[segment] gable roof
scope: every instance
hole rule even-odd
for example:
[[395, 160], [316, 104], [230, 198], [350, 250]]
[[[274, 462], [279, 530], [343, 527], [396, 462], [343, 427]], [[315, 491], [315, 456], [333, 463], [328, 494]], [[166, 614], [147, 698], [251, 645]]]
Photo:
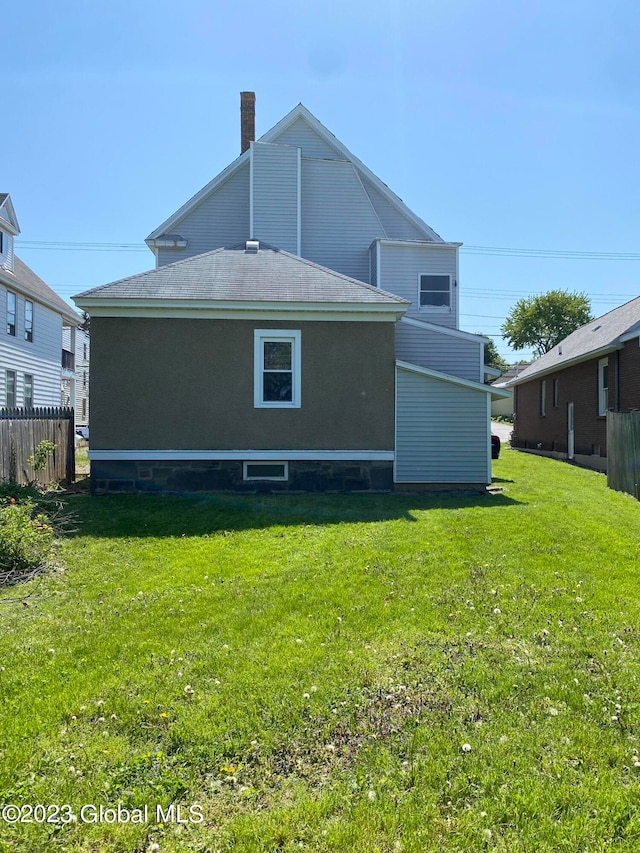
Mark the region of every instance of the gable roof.
[[62, 315], [65, 319], [73, 324], [81, 323], [81, 317], [53, 290], [18, 257], [14, 255], [14, 263], [13, 272], [0, 266], [0, 281], [3, 285], [16, 290]]
[[572, 364], [587, 360], [621, 347], [625, 337], [640, 336], [640, 296], [591, 321], [578, 329], [553, 348], [531, 364], [514, 379], [507, 383], [507, 386], [517, 385], [536, 377], [562, 369]]
[[[412, 224], [427, 242], [444, 242], [442, 238], [419, 217], [409, 209], [397, 195], [342, 144], [301, 102], [257, 141], [263, 143], [277, 143], [279, 137], [298, 120], [302, 121], [336, 152], [336, 158], [351, 162], [362, 180], [363, 188], [367, 194], [374, 209], [376, 205], [372, 193], [378, 193], [402, 216]], [[249, 162], [251, 155], [250, 149], [243, 153], [150, 234], [145, 241], [151, 247], [158, 238], [165, 237], [168, 232], [176, 228], [183, 219], [243, 166]], [[390, 236], [381, 224], [381, 237]], [[368, 185], [374, 187], [371, 194], [368, 189]]]
[[13, 236], [20, 234], [20, 229], [14, 207], [9, 194], [7, 193], [0, 193], [0, 220], [4, 229]]
[[517, 378], [532, 362], [523, 362], [510, 366], [505, 372], [500, 374], [499, 378], [490, 384], [494, 387], [504, 387], [513, 379]]
[[409, 304], [406, 300], [284, 251], [261, 244], [257, 252], [242, 246], [214, 250], [89, 290], [75, 296], [74, 301], [83, 308], [99, 307], [107, 303], [125, 306], [140, 302], [150, 305], [192, 305], [196, 303], [198, 307], [258, 307], [276, 304], [283, 308], [293, 304], [308, 310], [347, 308], [369, 311], [404, 313]]

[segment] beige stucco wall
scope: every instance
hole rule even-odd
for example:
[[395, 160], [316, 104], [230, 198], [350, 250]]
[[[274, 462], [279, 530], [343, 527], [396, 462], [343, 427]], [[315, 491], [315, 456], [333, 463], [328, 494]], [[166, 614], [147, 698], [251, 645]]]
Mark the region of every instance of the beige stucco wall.
[[[103, 449], [329, 449], [394, 449], [394, 325], [390, 322], [299, 322], [236, 320], [209, 320], [93, 317], [91, 323], [91, 449]], [[302, 405], [300, 409], [254, 409], [254, 333], [255, 329], [301, 329], [302, 373]]]

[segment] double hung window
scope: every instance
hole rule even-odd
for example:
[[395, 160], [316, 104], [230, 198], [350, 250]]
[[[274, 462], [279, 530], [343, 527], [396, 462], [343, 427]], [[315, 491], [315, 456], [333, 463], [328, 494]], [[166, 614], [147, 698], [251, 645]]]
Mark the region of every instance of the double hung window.
[[609, 407], [608, 402], [608, 358], [599, 359], [598, 366], [598, 414], [602, 416], [606, 415]]
[[7, 291], [7, 326], [6, 330], [8, 335], [15, 336], [16, 334], [16, 294], [10, 291]]
[[301, 402], [301, 332], [288, 330], [258, 330], [254, 331], [254, 407], [259, 408], [300, 408]]
[[31, 342], [33, 341], [33, 303], [29, 300], [25, 300], [25, 327], [24, 336], [26, 341]]

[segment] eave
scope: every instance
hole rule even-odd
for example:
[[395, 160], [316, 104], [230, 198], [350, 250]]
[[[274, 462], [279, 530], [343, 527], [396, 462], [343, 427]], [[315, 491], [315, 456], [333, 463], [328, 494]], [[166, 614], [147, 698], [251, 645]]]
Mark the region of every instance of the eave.
[[528, 375], [521, 375], [504, 384], [506, 388], [511, 388], [517, 385], [523, 384], [564, 370], [568, 367], [580, 364], [622, 349], [623, 345], [619, 337], [616, 341], [582, 355], [569, 359], [563, 360], [561, 363], [541, 369]]

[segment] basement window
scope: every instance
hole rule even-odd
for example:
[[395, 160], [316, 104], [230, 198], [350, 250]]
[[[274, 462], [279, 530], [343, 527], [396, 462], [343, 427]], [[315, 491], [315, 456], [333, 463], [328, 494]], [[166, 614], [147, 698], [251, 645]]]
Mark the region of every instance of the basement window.
[[246, 481], [288, 481], [288, 462], [275, 462], [257, 461], [255, 462], [243, 462], [243, 479]]

